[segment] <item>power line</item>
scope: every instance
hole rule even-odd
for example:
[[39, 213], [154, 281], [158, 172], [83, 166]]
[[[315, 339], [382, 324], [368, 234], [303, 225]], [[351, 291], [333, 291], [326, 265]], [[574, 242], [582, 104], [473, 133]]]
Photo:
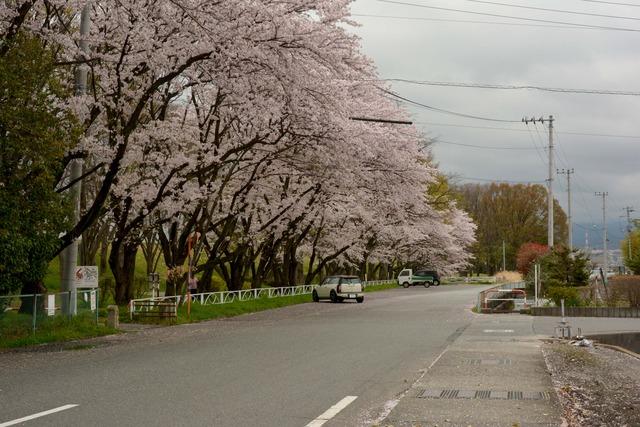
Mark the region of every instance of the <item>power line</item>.
[[616, 2], [600, 0], [580, 0], [580, 1], [592, 3], [605, 4], [616, 5], [625, 6], [636, 7], [640, 7], [640, 5], [639, 4], [627, 3]]
[[511, 180], [491, 179], [487, 178], [469, 177], [461, 176], [454, 173], [452, 178], [457, 179], [474, 181], [487, 182], [501, 183], [520, 184], [541, 184], [546, 182], [544, 181], [517, 181]]
[[640, 96], [640, 92], [621, 90], [593, 89], [583, 89], [565, 88], [547, 87], [532, 85], [512, 85], [496, 84], [474, 83], [454, 82], [432, 81], [424, 81], [396, 78], [384, 79], [389, 81], [431, 86], [470, 88], [483, 89], [510, 90], [534, 90], [558, 93], [583, 94], [604, 95]]
[[468, 2], [475, 3], [493, 5], [532, 10], [561, 13], [576, 15], [588, 16], [595, 17], [600, 17], [618, 19], [633, 20], [638, 21], [640, 18], [632, 17], [628, 17], [616, 15], [611, 15], [583, 12], [564, 10], [548, 8], [529, 6], [519, 5], [492, 1], [482, 0], [462, 0]]
[[[529, 132], [525, 129], [507, 128], [501, 127], [479, 126], [448, 123], [441, 123], [425, 121], [417, 121], [413, 123], [418, 124], [436, 126], [465, 128], [491, 130], [507, 131], [520, 132]], [[619, 138], [636, 139], [640, 139], [640, 135], [630, 135], [608, 134], [577, 132], [564, 131], [562, 132], [555, 132], [556, 134], [585, 136], [596, 137]]]
[[[543, 164], [547, 163], [544, 161], [544, 157], [539, 148], [538, 144], [537, 144], [529, 127], [527, 125], [527, 131], [533, 146], [534, 146], [539, 159], [540, 159]], [[543, 150], [544, 152], [544, 148], [543, 146]]]
[[419, 17], [371, 14], [365, 14], [353, 13], [351, 17], [367, 17], [371, 18], [394, 19], [422, 21], [434, 22], [453, 23], [476, 24], [501, 25], [505, 26], [528, 27], [559, 29], [584, 30], [599, 30], [608, 31], [600, 28], [579, 27], [563, 25], [554, 25], [532, 24], [512, 22], [481, 21], [477, 20], [465, 20], [447, 19], [433, 18]]
[[434, 144], [439, 144], [439, 143], [451, 145], [461, 146], [481, 149], [502, 150], [537, 150], [537, 148], [531, 147], [523, 147], [507, 146], [509, 147], [501, 146], [485, 146], [468, 144], [462, 143], [458, 143], [439, 139], [435, 139], [431, 142]]
[[430, 106], [401, 96], [391, 91], [387, 90], [383, 88], [378, 88], [388, 94], [392, 96], [409, 104], [422, 107], [430, 110], [446, 114], [448, 114], [466, 118], [495, 122], [510, 123], [521, 123], [517, 120], [506, 120], [500, 119], [490, 118], [462, 113], [452, 111]]
[[432, 6], [399, 1], [391, 0], [376, 0], [385, 3], [402, 5], [416, 7], [454, 12], [477, 15], [511, 19], [533, 22], [537, 22], [572, 26], [588, 28], [606, 29], [606, 30], [630, 32], [640, 32], [640, 29], [605, 26], [583, 24], [548, 20], [513, 16], [498, 14], [457, 9]]

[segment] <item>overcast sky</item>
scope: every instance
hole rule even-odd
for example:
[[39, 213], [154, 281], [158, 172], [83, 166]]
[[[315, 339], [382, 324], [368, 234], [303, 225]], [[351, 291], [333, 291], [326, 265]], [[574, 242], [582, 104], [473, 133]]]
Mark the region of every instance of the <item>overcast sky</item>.
[[[551, 24], [438, 10], [371, 0], [357, 0], [352, 7], [353, 18], [363, 26], [353, 30], [361, 37], [364, 50], [375, 62], [382, 78], [502, 85], [528, 85], [574, 89], [598, 89], [640, 92], [640, 0], [612, 0], [624, 3], [637, 2], [637, 7], [611, 5], [582, 0], [549, 1], [543, 0], [495, 0], [504, 4], [568, 10], [577, 12], [621, 16], [634, 19], [609, 18], [531, 10], [464, 0], [406, 0], [414, 4], [544, 20], [633, 29], [639, 31], [620, 31], [593, 29], [559, 28], [560, 24]], [[556, 163], [557, 168], [574, 168], [576, 173], [572, 177], [573, 214], [576, 222], [602, 224], [602, 200], [593, 194], [597, 191], [608, 191], [608, 219], [623, 227], [624, 206], [634, 206], [640, 212], [640, 96], [622, 96], [555, 93], [530, 90], [501, 90], [429, 86], [392, 82], [393, 90], [404, 97], [435, 107], [487, 118], [519, 121], [525, 116], [555, 116], [558, 145]], [[548, 175], [547, 155], [548, 131], [541, 126], [475, 120], [435, 112], [419, 107], [409, 107], [424, 133], [444, 141], [433, 148], [442, 171], [463, 177], [460, 182], [477, 181], [471, 178], [517, 181], [544, 181]], [[556, 176], [555, 196], [567, 210], [566, 176]], [[480, 21], [519, 24], [508, 25], [430, 21], [420, 19]], [[494, 147], [524, 148], [505, 150], [483, 149], [449, 144], [443, 142]], [[633, 138], [578, 135], [572, 133], [637, 136]], [[413, 18], [405, 19], [356, 16], [361, 14]], [[522, 24], [548, 25], [556, 27], [523, 26]], [[474, 127], [504, 128], [513, 130], [482, 129]], [[575, 236], [576, 243], [582, 243], [583, 236]]]

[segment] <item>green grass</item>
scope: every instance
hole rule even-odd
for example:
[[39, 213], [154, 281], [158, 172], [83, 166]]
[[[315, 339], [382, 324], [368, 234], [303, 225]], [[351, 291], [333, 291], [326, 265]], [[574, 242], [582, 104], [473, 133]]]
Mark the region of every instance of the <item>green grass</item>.
[[12, 348], [46, 343], [68, 341], [117, 333], [116, 330], [97, 324], [93, 314], [82, 314], [70, 319], [63, 316], [48, 318], [38, 319], [36, 332], [32, 332], [32, 315], [15, 313], [6, 313], [0, 319], [0, 348]]
[[263, 298], [246, 301], [239, 301], [223, 304], [202, 306], [198, 304], [192, 304], [191, 309], [191, 320], [187, 314], [187, 309], [186, 305], [181, 305], [178, 310], [177, 324], [205, 321], [220, 318], [231, 317], [283, 307], [311, 302], [311, 295], [299, 295], [293, 296], [269, 298]]
[[[226, 318], [288, 306], [312, 302], [311, 295], [299, 295], [293, 296], [269, 298], [266, 297], [258, 299], [245, 301], [237, 301], [225, 304], [207, 305], [203, 306], [197, 303], [191, 304], [191, 318], [187, 314], [187, 309], [186, 305], [180, 305], [178, 309], [178, 316], [177, 320], [160, 320], [152, 318], [147, 320], [141, 319], [135, 319], [134, 322], [156, 323], [167, 324], [177, 324], [191, 323], [222, 318]], [[383, 291], [398, 288], [397, 284], [391, 283], [385, 285], [371, 286], [365, 288], [366, 293]], [[128, 315], [128, 307], [124, 306], [120, 308], [120, 322], [130, 322]]]
[[385, 290], [399, 288], [400, 286], [396, 283], [395, 282], [391, 282], [391, 283], [381, 285], [373, 286], [365, 286], [365, 293], [383, 291]]

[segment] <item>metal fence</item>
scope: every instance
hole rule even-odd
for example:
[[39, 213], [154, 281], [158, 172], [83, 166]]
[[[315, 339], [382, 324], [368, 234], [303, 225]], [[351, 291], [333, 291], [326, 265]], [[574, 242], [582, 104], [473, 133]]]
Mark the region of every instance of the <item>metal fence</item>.
[[98, 321], [99, 290], [95, 289], [77, 290], [74, 298], [73, 291], [42, 294], [35, 294], [0, 296], [0, 326], [11, 327], [24, 323], [26, 319], [29, 319], [33, 333], [40, 326], [56, 317], [67, 316], [65, 308], [70, 307], [75, 301], [76, 307], [75, 312], [79, 315], [90, 313], [95, 314], [96, 322]]
[[[231, 291], [224, 291], [192, 294], [190, 295], [191, 303], [203, 305], [213, 305], [230, 303], [238, 301], [246, 301], [264, 298], [270, 298], [303, 295], [310, 295], [317, 285], [302, 285], [290, 287], [279, 287], [261, 288]], [[166, 296], [136, 299], [131, 300], [129, 304], [129, 313], [131, 318], [144, 311], [153, 309], [149, 302], [162, 303], [173, 303], [177, 306], [186, 304], [188, 299], [186, 295], [179, 295], [175, 296]], [[365, 287], [372, 286], [379, 286], [395, 282], [394, 280], [365, 281], [363, 283]]]
[[482, 291], [478, 294], [477, 308], [477, 312], [490, 313], [517, 311], [528, 306], [525, 290], [527, 282], [516, 282], [499, 285]]

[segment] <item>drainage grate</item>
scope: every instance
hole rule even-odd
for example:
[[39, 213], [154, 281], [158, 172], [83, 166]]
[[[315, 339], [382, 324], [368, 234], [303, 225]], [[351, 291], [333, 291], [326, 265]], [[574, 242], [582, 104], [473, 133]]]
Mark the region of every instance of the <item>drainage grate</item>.
[[418, 398], [443, 399], [479, 399], [502, 400], [549, 400], [551, 395], [547, 392], [535, 392], [513, 391], [489, 390], [469, 390], [447, 389], [426, 389], [417, 395]]
[[477, 365], [490, 366], [508, 366], [512, 365], [512, 361], [509, 359], [471, 359], [465, 361], [465, 364], [479, 366]]

